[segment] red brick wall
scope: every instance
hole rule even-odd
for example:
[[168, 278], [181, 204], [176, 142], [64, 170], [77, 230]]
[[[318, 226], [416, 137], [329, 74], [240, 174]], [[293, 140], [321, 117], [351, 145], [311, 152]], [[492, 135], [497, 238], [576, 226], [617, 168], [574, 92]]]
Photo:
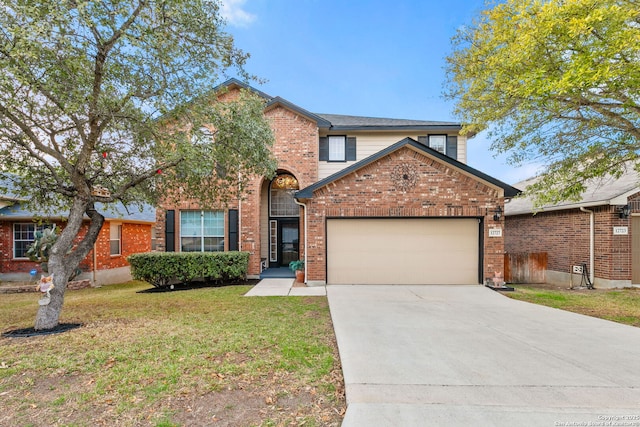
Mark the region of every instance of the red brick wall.
[[[492, 277], [495, 271], [504, 272], [503, 237], [488, 237], [488, 229], [504, 224], [493, 221], [493, 212], [498, 206], [503, 207], [501, 194], [496, 190], [426, 155], [405, 147], [315, 192], [313, 198], [308, 201], [308, 220], [309, 243], [307, 259], [309, 281], [326, 281], [326, 268], [325, 249], [326, 245], [325, 222], [327, 217], [473, 217], [484, 218], [484, 277]], [[404, 191], [396, 186], [398, 179], [395, 173], [399, 165], [417, 172], [415, 187]]]
[[[103, 270], [127, 266], [126, 257], [132, 253], [147, 252], [151, 250], [151, 224], [139, 224], [123, 223], [122, 236], [122, 256], [110, 256], [110, 231], [108, 220], [103, 226], [96, 241], [98, 270]], [[13, 222], [3, 220], [0, 224], [0, 273], [27, 273], [34, 268], [40, 270], [38, 264], [27, 260], [13, 260]], [[85, 272], [93, 271], [93, 250], [87, 257], [82, 261], [80, 267]], [[87, 231], [87, 225], [83, 225], [76, 242], [80, 240]], [[56, 223], [58, 229], [64, 228], [65, 222]], [[14, 222], [25, 223], [30, 221], [23, 220]]]
[[[121, 255], [110, 255], [110, 222], [105, 222], [101, 230], [96, 243], [96, 256], [97, 270], [103, 270], [129, 266], [126, 260], [127, 256], [136, 253], [151, 252], [151, 224], [121, 223], [122, 227]], [[94, 256], [90, 252], [89, 257]]]
[[[278, 171], [291, 173], [298, 181], [300, 189], [307, 187], [317, 181], [318, 173], [318, 147], [319, 135], [317, 125], [313, 122], [281, 106], [277, 106], [266, 111], [265, 115], [271, 124], [275, 139], [273, 150], [274, 155], [278, 160]], [[249, 187], [249, 191], [242, 203], [241, 212], [241, 234], [242, 238], [241, 249], [250, 252], [249, 269], [249, 274], [256, 275], [260, 273], [260, 249], [261, 245], [260, 226], [260, 205], [269, 202], [261, 199], [261, 189], [265, 179], [261, 177], [254, 179]], [[304, 225], [302, 209], [299, 234], [301, 243], [304, 241]], [[304, 245], [300, 245], [300, 257], [304, 257]]]
[[[573, 265], [589, 264], [590, 214], [576, 209], [549, 212], [540, 212], [535, 215], [520, 215], [506, 217], [505, 250], [512, 253], [525, 252], [548, 252], [548, 269], [569, 274]], [[631, 224], [629, 219], [621, 219], [613, 205], [588, 208], [594, 211], [595, 230], [594, 251], [595, 277], [610, 280], [631, 280]], [[613, 235], [613, 226], [629, 226], [629, 235]]]
[[[272, 151], [274, 155], [278, 160], [278, 171], [287, 172], [296, 177], [301, 189], [317, 181], [318, 147], [319, 135], [317, 125], [312, 121], [286, 108], [276, 105], [265, 111], [265, 116], [270, 122], [275, 138], [275, 142]], [[249, 269], [249, 275], [256, 275], [260, 273], [260, 262], [261, 258], [260, 249], [261, 244], [260, 227], [260, 205], [269, 201], [261, 199], [261, 189], [264, 182], [264, 177], [254, 177], [247, 186], [247, 190], [240, 209], [240, 220], [241, 250], [250, 252]], [[176, 213], [176, 250], [179, 250], [179, 211], [187, 209], [200, 209], [198, 202], [193, 200], [174, 203], [162, 202], [157, 212], [156, 232], [158, 245], [156, 249], [163, 252], [166, 248], [165, 240], [166, 214], [166, 209], [173, 209]], [[237, 97], [237, 88], [220, 96], [219, 100], [223, 102]], [[303, 221], [301, 221], [300, 238], [303, 239]], [[238, 209], [237, 204], [233, 204], [226, 207]], [[227, 237], [228, 229], [224, 231]]]

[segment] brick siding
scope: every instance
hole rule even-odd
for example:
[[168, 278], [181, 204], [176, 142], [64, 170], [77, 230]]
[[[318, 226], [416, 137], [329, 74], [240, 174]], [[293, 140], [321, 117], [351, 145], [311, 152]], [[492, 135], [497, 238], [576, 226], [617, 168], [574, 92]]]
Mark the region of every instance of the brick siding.
[[[118, 256], [110, 256], [110, 221], [105, 221], [95, 245], [96, 249], [97, 270], [104, 270], [128, 266], [127, 256], [134, 253], [147, 252], [151, 250], [151, 224], [122, 223], [122, 254]], [[28, 223], [28, 220], [20, 221], [6, 221], [0, 222], [0, 273], [28, 273], [35, 268], [40, 272], [39, 264], [27, 260], [13, 259], [13, 223]], [[92, 250], [87, 257], [81, 262], [80, 267], [84, 272], [91, 272], [94, 266]], [[87, 231], [88, 225], [84, 225], [75, 241], [80, 241]], [[64, 227], [65, 222], [55, 222], [59, 231]]]
[[[326, 281], [326, 268], [325, 249], [326, 245], [325, 224], [327, 217], [475, 217], [484, 219], [484, 277], [492, 277], [495, 271], [504, 272], [503, 241], [501, 237], [487, 237], [489, 228], [503, 225], [493, 221], [493, 212], [499, 205], [502, 209], [502, 198], [498, 191], [432, 158], [405, 147], [379, 160], [316, 191], [313, 198], [308, 201], [308, 221], [309, 243], [307, 260], [309, 280]], [[406, 191], [396, 188], [397, 179], [393, 175], [398, 164], [417, 171], [418, 176], [414, 187]]]
[[[590, 214], [575, 208], [560, 211], [540, 212], [535, 215], [516, 215], [506, 217], [505, 248], [508, 253], [533, 252], [548, 252], [548, 270], [570, 273], [573, 265], [589, 264], [590, 226]], [[620, 219], [614, 206], [605, 205], [591, 208], [594, 212], [595, 237], [594, 242], [594, 277], [609, 280], [631, 280], [631, 239], [632, 233], [630, 219]], [[613, 235], [613, 226], [629, 226], [629, 235]]]

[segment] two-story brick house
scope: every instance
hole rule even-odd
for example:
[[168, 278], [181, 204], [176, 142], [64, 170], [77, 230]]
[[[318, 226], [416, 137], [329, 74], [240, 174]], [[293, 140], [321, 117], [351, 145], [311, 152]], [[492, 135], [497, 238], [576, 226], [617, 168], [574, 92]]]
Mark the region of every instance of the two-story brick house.
[[241, 250], [250, 252], [249, 275], [257, 278], [265, 268], [287, 266], [291, 260], [305, 259], [307, 284], [355, 284], [366, 283], [427, 284], [434, 283], [477, 284], [503, 270], [504, 241], [502, 236], [504, 200], [517, 194], [518, 190], [466, 165], [466, 137], [457, 123], [363, 117], [312, 113], [280, 97], [272, 97], [233, 79], [220, 86], [226, 90], [217, 92], [221, 101], [242, 89], [252, 90], [266, 100], [264, 115], [271, 122], [276, 141], [272, 150], [279, 164], [275, 179], [255, 176], [243, 201], [221, 209], [205, 209], [193, 200], [159, 206], [157, 221], [158, 249], [168, 251]]

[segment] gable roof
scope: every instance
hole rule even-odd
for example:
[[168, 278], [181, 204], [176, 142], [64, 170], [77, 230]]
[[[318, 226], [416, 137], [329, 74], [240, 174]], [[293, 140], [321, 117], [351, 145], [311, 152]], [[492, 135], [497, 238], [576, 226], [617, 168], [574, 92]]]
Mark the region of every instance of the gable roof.
[[509, 198], [515, 196], [520, 193], [520, 190], [481, 172], [471, 167], [422, 144], [408, 137], [368, 157], [301, 190], [295, 193], [295, 198], [300, 199], [306, 199], [313, 198], [313, 192], [349, 174], [380, 159], [405, 146], [410, 146], [438, 159], [444, 163], [461, 170], [480, 179], [504, 190], [504, 196]]
[[[570, 209], [575, 209], [606, 205], [626, 205], [628, 197], [640, 191], [640, 174], [630, 167], [620, 178], [616, 178], [609, 176], [587, 182], [586, 189], [583, 193], [580, 201], [566, 201], [556, 204], [543, 206], [536, 209], [532, 197], [520, 197], [512, 199], [509, 203], [505, 204], [505, 215], [510, 215], [531, 214], [535, 212], [554, 211]], [[526, 180], [520, 182], [514, 185], [524, 189], [541, 178], [537, 177]]]
[[442, 132], [459, 131], [462, 127], [460, 123], [441, 121], [432, 121], [386, 118], [369, 117], [348, 115], [313, 113], [279, 96], [273, 97], [254, 88], [245, 82], [232, 78], [214, 88], [214, 93], [226, 88], [241, 88], [252, 92], [266, 100], [265, 111], [280, 105], [315, 122], [319, 128], [331, 131], [381, 130], [418, 130], [434, 132]]

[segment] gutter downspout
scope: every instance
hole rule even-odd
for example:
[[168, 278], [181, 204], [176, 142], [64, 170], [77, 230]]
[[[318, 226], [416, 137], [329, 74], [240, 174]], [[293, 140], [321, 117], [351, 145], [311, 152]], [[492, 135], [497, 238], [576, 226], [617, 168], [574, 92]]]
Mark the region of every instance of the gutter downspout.
[[93, 266], [92, 273], [93, 287], [97, 287], [97, 254], [96, 249], [97, 249], [96, 245], [97, 243], [96, 241], [93, 246], [93, 258], [92, 256]]
[[294, 196], [293, 200], [296, 204], [303, 207], [304, 211], [304, 260], [305, 283], [306, 285], [308, 281], [307, 268], [308, 268], [306, 260], [307, 260], [307, 235], [308, 237], [307, 228], [307, 206], [305, 203], [299, 202]]
[[[238, 251], [242, 251], [242, 203], [241, 190], [241, 186], [242, 185], [238, 184], [238, 243]], [[241, 177], [241, 173], [238, 173], [238, 182], [240, 182]]]
[[580, 207], [580, 211], [590, 214], [590, 264], [589, 269], [590, 267], [590, 272], [589, 277], [592, 285], [594, 285], [594, 252], [595, 236], [594, 215], [594, 211], [587, 209], [583, 207]]

